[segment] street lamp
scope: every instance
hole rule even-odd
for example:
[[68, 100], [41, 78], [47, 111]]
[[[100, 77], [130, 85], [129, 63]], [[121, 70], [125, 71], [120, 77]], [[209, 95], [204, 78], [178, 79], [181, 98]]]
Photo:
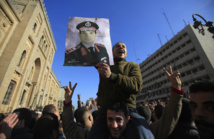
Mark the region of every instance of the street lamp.
[[[213, 34], [214, 34], [214, 29], [213, 22], [209, 21], [206, 21], [201, 15], [197, 14], [193, 14], [192, 16], [194, 23], [193, 28], [194, 26], [194, 28], [199, 30], [199, 33], [202, 33], [202, 35], [206, 35], [205, 34], [203, 26], [207, 26], [208, 27], [208, 31]], [[204, 19], [202, 20], [206, 23], [204, 24], [202, 24], [202, 22], [197, 20], [194, 16], [195, 16], [195, 15], [201, 18], [202, 19]], [[212, 37], [214, 40], [214, 35]]]

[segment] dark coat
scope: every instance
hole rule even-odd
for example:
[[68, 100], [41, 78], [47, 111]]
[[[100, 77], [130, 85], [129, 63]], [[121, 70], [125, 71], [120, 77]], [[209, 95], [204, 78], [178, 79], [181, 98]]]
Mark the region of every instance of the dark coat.
[[74, 114], [72, 108], [72, 106], [64, 106], [63, 109], [62, 120], [63, 126], [63, 130], [66, 137], [66, 139], [87, 139], [89, 132], [91, 128], [91, 127], [81, 125], [81, 124], [75, 122], [74, 119]]
[[94, 44], [95, 50], [94, 54], [93, 52], [92, 54], [81, 42], [80, 44], [67, 50], [66, 49], [65, 55], [65, 59], [64, 66], [94, 66], [98, 63], [105, 63], [109, 65], [109, 57], [106, 49], [104, 45], [96, 43]]
[[16, 128], [12, 130], [12, 132], [11, 139], [33, 139], [33, 134], [31, 133], [30, 132], [28, 128], [26, 127], [22, 127], [24, 128]]

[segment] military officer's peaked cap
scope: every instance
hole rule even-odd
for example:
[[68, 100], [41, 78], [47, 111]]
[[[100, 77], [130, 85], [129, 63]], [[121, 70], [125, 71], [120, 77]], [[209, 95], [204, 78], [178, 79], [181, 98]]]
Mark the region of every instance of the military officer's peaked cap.
[[90, 29], [96, 30], [100, 27], [95, 23], [90, 21], [87, 21], [79, 23], [76, 27], [78, 30], [84, 30], [87, 29], [85, 30]]

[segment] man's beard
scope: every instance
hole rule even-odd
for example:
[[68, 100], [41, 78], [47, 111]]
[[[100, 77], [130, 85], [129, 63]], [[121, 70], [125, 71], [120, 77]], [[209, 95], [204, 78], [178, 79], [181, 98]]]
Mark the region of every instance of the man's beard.
[[126, 58], [114, 58], [114, 61], [118, 62], [124, 60]]

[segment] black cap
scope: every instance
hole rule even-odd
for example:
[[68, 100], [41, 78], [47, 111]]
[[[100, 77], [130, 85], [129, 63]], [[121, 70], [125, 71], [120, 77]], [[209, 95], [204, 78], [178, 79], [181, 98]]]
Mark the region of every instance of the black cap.
[[85, 29], [92, 29], [96, 30], [100, 27], [95, 23], [90, 21], [87, 21], [79, 23], [76, 27], [78, 30]]

